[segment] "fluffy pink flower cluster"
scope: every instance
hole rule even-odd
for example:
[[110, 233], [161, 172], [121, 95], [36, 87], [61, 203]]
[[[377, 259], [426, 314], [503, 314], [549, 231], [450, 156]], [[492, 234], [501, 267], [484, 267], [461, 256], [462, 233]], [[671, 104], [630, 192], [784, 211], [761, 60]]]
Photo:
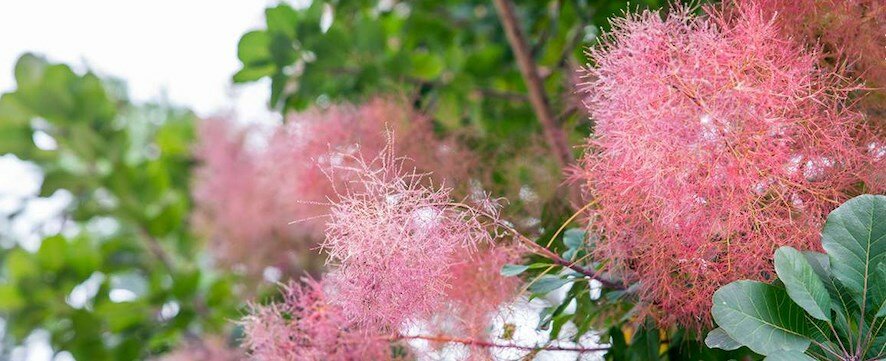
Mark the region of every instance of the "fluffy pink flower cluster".
[[428, 315], [439, 307], [445, 300], [445, 293], [453, 278], [449, 266], [476, 251], [478, 245], [491, 243], [493, 239], [487, 221], [497, 216], [498, 206], [489, 201], [482, 210], [454, 202], [449, 188], [434, 186], [425, 175], [404, 168], [404, 161], [388, 151], [371, 161], [352, 156], [354, 167], [336, 167], [337, 171], [352, 173], [351, 180], [331, 209], [323, 245], [334, 268], [328, 279], [337, 296], [335, 301], [352, 320], [375, 327], [397, 327], [407, 320]]
[[[473, 206], [453, 201], [450, 188], [436, 186], [429, 176], [407, 167], [405, 160], [394, 156], [393, 140], [388, 140], [388, 147], [378, 156], [368, 161], [358, 155], [342, 154], [342, 159], [330, 168], [330, 176], [349, 180], [341, 184], [334, 184], [336, 195], [327, 218], [326, 239], [321, 246], [327, 251], [332, 268], [321, 283], [307, 279], [304, 285], [293, 284], [287, 289], [282, 303], [256, 309], [246, 321], [247, 346], [253, 358], [259, 360], [337, 360], [360, 355], [359, 359], [384, 359], [391, 356], [389, 344], [401, 337], [399, 332], [414, 322], [421, 322], [440, 332], [439, 321], [456, 327], [446, 329], [447, 334], [484, 340], [496, 310], [516, 295], [519, 279], [500, 276], [499, 271], [505, 263], [518, 262], [521, 254], [515, 246], [494, 246], [495, 232], [491, 226], [497, 221], [499, 204], [484, 197], [472, 201]], [[475, 350], [477, 355], [485, 354], [485, 350]]]
[[[329, 210], [329, 201], [336, 197], [335, 189], [348, 183], [352, 174], [347, 172], [333, 172], [333, 168], [347, 165], [350, 157], [373, 156], [386, 147], [386, 131], [394, 132], [403, 138], [396, 146], [396, 151], [424, 170], [434, 170], [436, 182], [466, 180], [474, 157], [453, 139], [440, 139], [434, 134], [430, 120], [411, 111], [395, 100], [377, 99], [360, 106], [338, 105], [325, 110], [315, 110], [290, 116], [286, 124], [270, 129], [240, 128], [228, 121], [220, 120], [205, 121], [201, 126], [197, 157], [201, 162], [194, 193], [197, 202], [199, 227], [211, 235], [211, 249], [222, 265], [244, 265], [250, 274], [260, 274], [265, 267], [276, 266], [291, 275], [305, 269], [314, 270], [320, 266], [315, 252], [309, 252], [322, 237], [325, 215]], [[251, 145], [247, 140], [258, 140]]]
[[740, 4], [757, 5], [764, 14], [775, 18], [785, 34], [821, 49], [826, 54], [826, 64], [841, 64], [847, 62], [857, 76], [870, 81], [875, 85], [881, 87], [886, 85], [886, 22], [886, 3], [880, 0], [732, 0]]
[[378, 333], [369, 330], [348, 320], [343, 313], [341, 308], [331, 303], [322, 282], [306, 278], [303, 283], [291, 283], [284, 291], [284, 299], [282, 303], [256, 308], [244, 321], [245, 340], [243, 345], [249, 350], [251, 359], [264, 361], [277, 360], [308, 361], [322, 361], [385, 360], [401, 359], [402, 353], [393, 352], [390, 341]]
[[692, 327], [709, 326], [711, 295], [720, 285], [742, 278], [760, 279], [771, 273], [770, 257], [777, 246], [788, 245], [802, 249], [817, 249], [818, 232], [827, 212], [859, 190], [864, 180], [869, 192], [884, 188], [869, 172], [883, 166], [882, 142], [862, 142], [867, 136], [859, 114], [846, 107], [847, 86], [841, 85], [836, 75], [819, 68], [819, 53], [808, 52], [781, 33], [771, 18], [763, 15], [756, 6], [743, 6], [724, 11], [709, 11], [708, 17], [693, 17], [688, 9], [676, 9], [663, 17], [650, 11], [613, 21], [613, 32], [602, 47], [589, 51], [595, 65], [587, 70], [586, 104], [596, 124], [595, 137], [589, 141], [578, 177], [585, 182], [587, 194], [599, 203], [590, 224], [604, 235], [597, 247], [597, 257], [614, 260], [614, 270], [642, 283], [642, 301], [654, 305], [649, 309], [664, 324], [675, 322]]
[[[438, 311], [428, 320], [430, 328], [436, 333], [456, 336], [470, 339], [491, 341], [496, 335], [490, 335], [494, 318], [503, 312], [506, 305], [516, 299], [521, 281], [519, 277], [503, 277], [500, 272], [505, 264], [519, 264], [524, 253], [521, 247], [510, 245], [500, 245], [493, 247], [486, 247], [471, 256], [464, 258], [448, 266], [451, 277], [451, 286], [445, 289], [445, 302], [442, 309]], [[493, 360], [487, 347], [474, 346], [470, 348], [469, 360]]]

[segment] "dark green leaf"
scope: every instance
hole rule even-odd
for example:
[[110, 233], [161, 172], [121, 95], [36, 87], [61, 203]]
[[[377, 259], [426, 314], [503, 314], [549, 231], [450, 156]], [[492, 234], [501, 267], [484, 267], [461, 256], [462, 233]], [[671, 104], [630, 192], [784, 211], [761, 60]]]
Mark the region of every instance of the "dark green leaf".
[[763, 361], [815, 361], [815, 359], [801, 352], [793, 351], [787, 351], [775, 353], [766, 357]]
[[518, 275], [530, 268], [526, 265], [520, 265], [506, 264], [501, 268], [500, 274], [507, 277], [514, 276]]
[[584, 243], [586, 237], [586, 233], [583, 229], [572, 228], [565, 231], [563, 238], [564, 245], [570, 249], [577, 249], [581, 247]]
[[778, 249], [775, 254], [775, 268], [779, 278], [785, 285], [788, 294], [793, 301], [809, 313], [814, 318], [825, 321], [829, 321], [831, 308], [830, 297], [823, 283], [816, 274], [812, 267], [801, 252], [793, 248], [785, 246]]
[[[880, 296], [872, 292], [872, 286], [885, 282], [877, 270], [886, 258], [886, 221], [886, 196], [878, 195], [861, 195], [848, 201], [830, 213], [822, 233], [822, 243], [829, 256], [833, 274], [845, 287], [854, 292], [860, 305], [867, 304], [880, 305], [883, 300], [871, 298]], [[861, 306], [868, 312], [872, 308]]]
[[716, 328], [709, 332], [705, 339], [705, 345], [710, 348], [717, 348], [725, 350], [735, 350], [741, 347], [742, 345], [727, 334], [722, 328]]
[[530, 291], [535, 294], [546, 294], [559, 288], [572, 281], [555, 276], [547, 275], [535, 281], [528, 289]]
[[714, 295], [713, 300], [712, 315], [719, 326], [733, 339], [760, 354], [767, 355], [783, 351], [805, 351], [812, 341], [806, 336], [809, 326], [804, 315], [804, 310], [792, 302], [785, 290], [761, 282], [740, 280], [721, 287]]

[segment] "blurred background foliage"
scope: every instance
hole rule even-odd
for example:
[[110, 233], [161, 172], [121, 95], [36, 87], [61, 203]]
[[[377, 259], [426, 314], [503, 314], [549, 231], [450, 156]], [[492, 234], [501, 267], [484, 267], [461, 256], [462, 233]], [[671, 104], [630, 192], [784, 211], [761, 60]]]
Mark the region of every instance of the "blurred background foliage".
[[[191, 112], [164, 104], [130, 104], [121, 81], [100, 79], [92, 73], [76, 74], [67, 65], [50, 63], [38, 56], [27, 54], [21, 57], [15, 68], [17, 90], [0, 97], [0, 126], [4, 135], [17, 134], [0, 143], [0, 153], [10, 153], [39, 167], [44, 177], [38, 196], [46, 198], [60, 191], [70, 194], [70, 201], [61, 214], [61, 232], [45, 236], [34, 253], [14, 241], [4, 242], [0, 310], [4, 314], [7, 342], [19, 342], [38, 329], [49, 332], [53, 346], [71, 353], [78, 360], [133, 360], [172, 348], [182, 336], [193, 336], [222, 329], [240, 302], [232, 296], [232, 278], [228, 273], [213, 271], [199, 255], [199, 243], [189, 230], [191, 152], [196, 118]], [[42, 136], [53, 140], [51, 144], [38, 147], [33, 140]], [[16, 210], [7, 217], [18, 217]]]
[[[55, 352], [65, 351], [78, 360], [129, 360], [155, 357], [208, 334], [223, 334], [235, 346], [238, 330], [230, 321], [240, 318], [248, 300], [243, 294], [247, 282], [233, 270], [216, 268], [190, 223], [196, 116], [189, 111], [165, 103], [133, 104], [127, 97], [123, 80], [101, 79], [91, 72], [79, 74], [64, 66], [27, 53], [15, 67], [16, 89], [0, 97], [0, 154], [11, 154], [36, 166], [44, 176], [38, 197], [48, 197], [59, 192], [69, 195], [57, 232], [34, 232], [42, 241], [31, 247], [7, 229], [0, 228], [0, 311], [5, 327], [2, 359], [34, 332], [48, 332]], [[231, 79], [235, 84], [270, 79], [271, 93], [268, 105], [282, 114], [348, 101], [358, 103], [381, 93], [405, 97], [415, 109], [432, 117], [438, 133], [458, 136], [476, 152], [489, 173], [477, 180], [494, 195], [509, 198], [509, 216], [524, 219], [520, 229], [536, 237], [566, 259], [581, 259], [587, 254], [585, 234], [577, 229], [555, 237], [555, 231], [573, 211], [561, 195], [564, 169], [548, 150], [527, 94], [527, 88], [492, 1], [380, 1], [356, 0], [352, 1], [314, 1], [302, 8], [283, 2], [266, 8], [266, 27], [245, 33], [235, 47], [243, 66]], [[539, 265], [510, 272], [539, 279], [528, 292], [554, 303], [542, 311], [540, 329], [550, 330], [555, 338], [566, 323], [575, 325], [574, 340], [592, 330], [602, 330], [603, 339], [611, 338], [615, 350], [605, 357], [612, 360], [709, 359], [729, 356], [705, 348], [684, 330], [663, 330], [631, 322], [631, 301], [624, 290], [607, 290], [546, 269], [551, 267], [538, 258]], [[581, 143], [592, 127], [574, 93], [576, 70], [587, 62], [582, 51], [608, 29], [607, 19], [629, 8], [626, 1], [592, 0], [549, 0], [517, 2], [515, 9], [556, 121], [573, 145]], [[665, 7], [662, 0], [633, 1], [631, 7]], [[25, 199], [18, 210], [4, 215], [7, 225], [15, 220], [29, 201]], [[571, 284], [564, 296], [552, 296], [553, 290]]]

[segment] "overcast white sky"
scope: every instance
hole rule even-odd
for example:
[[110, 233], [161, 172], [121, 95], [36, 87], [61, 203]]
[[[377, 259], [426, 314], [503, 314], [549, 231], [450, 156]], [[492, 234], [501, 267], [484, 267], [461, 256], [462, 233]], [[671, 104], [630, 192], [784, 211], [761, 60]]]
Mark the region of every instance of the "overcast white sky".
[[263, 0], [163, 0], [141, 1], [111, 0], [2, 0], [0, 4], [0, 92], [14, 89], [13, 68], [16, 59], [24, 52], [34, 52], [46, 55], [51, 60], [70, 64], [81, 70], [87, 66], [101, 74], [119, 77], [127, 81], [133, 98], [139, 100], [156, 99], [164, 90], [173, 102], [190, 107], [202, 115], [237, 109], [242, 118], [267, 116], [264, 105], [267, 98], [267, 85], [262, 84], [235, 88], [230, 85], [230, 77], [240, 66], [235, 54], [238, 39], [246, 30], [263, 26], [263, 8], [277, 1]]

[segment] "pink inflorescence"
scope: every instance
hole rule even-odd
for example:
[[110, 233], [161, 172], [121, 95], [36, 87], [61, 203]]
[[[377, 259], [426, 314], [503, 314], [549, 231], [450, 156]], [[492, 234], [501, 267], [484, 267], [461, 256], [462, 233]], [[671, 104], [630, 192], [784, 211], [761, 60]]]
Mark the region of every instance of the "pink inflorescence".
[[886, 3], [880, 0], [731, 0], [739, 6], [758, 6], [765, 15], [775, 17], [785, 34], [822, 50], [826, 64], [846, 65], [862, 78], [871, 82], [874, 86], [883, 87], [886, 83], [886, 16]]
[[406, 168], [402, 159], [394, 157], [389, 150], [370, 162], [361, 158], [352, 158], [350, 167], [337, 167], [335, 171], [352, 173], [351, 180], [331, 208], [326, 230], [326, 239], [322, 246], [329, 254], [329, 260], [334, 266], [328, 280], [336, 295], [334, 302], [342, 307], [345, 314], [357, 322], [379, 328], [396, 328], [407, 320], [428, 315], [442, 304], [452, 280], [450, 265], [474, 251], [478, 245], [493, 241], [484, 218], [494, 218], [499, 210], [493, 204], [482, 210], [454, 202], [451, 196], [451, 189], [430, 184], [427, 176]]
[[[524, 252], [522, 248], [514, 245], [489, 245], [468, 256], [457, 261], [449, 266], [451, 277], [451, 286], [446, 289], [444, 307], [427, 320], [429, 329], [432, 333], [449, 335], [468, 339], [494, 342], [499, 335], [490, 333], [494, 329], [493, 320], [507, 311], [508, 304], [516, 299], [521, 282], [520, 278], [502, 276], [500, 272], [505, 264], [520, 264]], [[467, 360], [493, 360], [490, 347], [468, 346]]]
[[344, 104], [290, 115], [284, 125], [264, 129], [238, 127], [230, 121], [218, 120], [207, 121], [202, 124], [197, 155], [202, 164], [198, 172], [195, 194], [201, 228], [211, 235], [211, 249], [218, 260], [225, 265], [243, 265], [252, 274], [260, 274], [265, 267], [275, 266], [291, 274], [317, 267], [316, 252], [311, 252], [323, 235], [325, 216], [329, 211], [330, 200], [336, 197], [335, 188], [344, 186], [353, 174], [348, 172], [334, 172], [333, 168], [345, 166], [351, 157], [373, 156], [386, 147], [386, 132], [393, 132], [400, 137], [395, 150], [420, 169], [434, 171], [433, 180], [439, 183], [465, 180], [474, 158], [455, 139], [438, 137], [434, 133], [430, 119], [414, 112], [402, 102], [388, 99], [376, 99], [359, 106]]
[[275, 251], [266, 245], [272, 244], [276, 248], [291, 249], [294, 245], [271, 241], [279, 240], [277, 232], [283, 228], [278, 223], [286, 223], [276, 213], [275, 188], [265, 187], [259, 177], [260, 171], [261, 154], [247, 148], [246, 141], [248, 133], [238, 128], [233, 122], [222, 119], [212, 119], [201, 122], [199, 129], [199, 143], [196, 150], [196, 157], [203, 163], [196, 171], [196, 182], [193, 193], [197, 207], [195, 224], [207, 234], [210, 242], [210, 249], [219, 261], [226, 265], [239, 264], [253, 266], [260, 272], [263, 267], [276, 265], [280, 260], [275, 255], [286, 252]]
[[398, 356], [393, 350], [391, 342], [380, 334], [350, 322], [342, 312], [341, 308], [331, 303], [323, 282], [305, 278], [302, 283], [293, 282], [283, 290], [284, 298], [281, 303], [258, 307], [244, 321], [244, 330], [245, 334], [244, 347], [248, 350], [250, 358], [257, 361], [275, 361], [279, 360], [308, 361], [393, 360]]
[[866, 186], [868, 192], [884, 188], [867, 173], [883, 163], [882, 147], [860, 141], [866, 133], [858, 114], [845, 105], [850, 86], [841, 83], [836, 75], [819, 67], [819, 54], [805, 51], [791, 39], [781, 35], [775, 23], [752, 5], [733, 9], [728, 17], [714, 10], [705, 17], [692, 16], [689, 9], [677, 9], [663, 16], [650, 11], [613, 21], [613, 31], [602, 47], [589, 51], [595, 65], [586, 71], [585, 102], [596, 124], [595, 136], [589, 142], [577, 176], [585, 183], [587, 194], [599, 203], [591, 218], [591, 225], [603, 235], [596, 252], [600, 258], [614, 259], [613, 270], [641, 283], [641, 301], [653, 305], [646, 310], [664, 324], [676, 322], [699, 329], [710, 325], [709, 311], [713, 292], [721, 285], [741, 278], [764, 279], [771, 276], [771, 255], [778, 246], [788, 245], [802, 249], [818, 249], [819, 230], [828, 211]]
[[451, 286], [445, 290], [446, 310], [441, 314], [455, 319], [456, 331], [458, 335], [479, 339], [487, 338], [492, 319], [505, 304], [514, 300], [521, 281], [519, 277], [506, 277], [501, 275], [500, 271], [505, 264], [517, 264], [521, 262], [522, 253], [518, 247], [501, 245], [487, 247], [450, 265], [449, 270], [452, 276]]

